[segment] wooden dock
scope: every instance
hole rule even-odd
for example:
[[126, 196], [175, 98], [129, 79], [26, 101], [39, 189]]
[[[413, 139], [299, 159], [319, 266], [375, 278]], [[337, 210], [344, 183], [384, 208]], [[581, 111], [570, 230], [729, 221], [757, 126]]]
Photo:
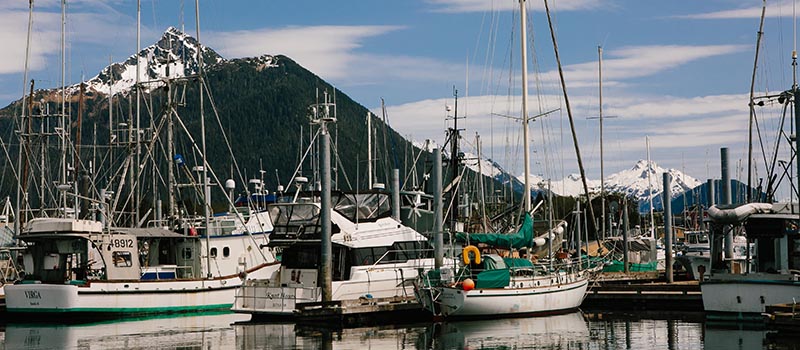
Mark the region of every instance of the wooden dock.
[[425, 311], [413, 296], [362, 299], [354, 300], [343, 300], [327, 302], [296, 303], [297, 309], [296, 318], [297, 324], [308, 323], [318, 324], [322, 322], [334, 328], [365, 324], [371, 324], [383, 321], [390, 321], [390, 323], [426, 321], [431, 319], [430, 313]]
[[661, 282], [645, 282], [627, 281], [620, 283], [619, 280], [609, 281], [601, 281], [591, 286], [582, 305], [584, 309], [596, 310], [600, 309], [607, 310], [625, 310], [638, 311], [642, 310], [653, 311], [661, 310], [680, 311], [704, 311], [699, 283], [695, 281], [683, 281], [671, 283]]
[[765, 312], [766, 324], [773, 329], [789, 331], [795, 331], [800, 330], [800, 305], [794, 304], [777, 304], [775, 305], [767, 305], [765, 308]]

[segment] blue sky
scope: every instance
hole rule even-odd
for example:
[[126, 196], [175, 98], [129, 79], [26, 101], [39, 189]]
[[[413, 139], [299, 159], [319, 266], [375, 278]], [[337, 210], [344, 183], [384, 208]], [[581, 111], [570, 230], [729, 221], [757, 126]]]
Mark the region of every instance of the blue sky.
[[[466, 112], [464, 125], [468, 151], [474, 152], [474, 134], [480, 133], [485, 153], [513, 172], [521, 173], [520, 124], [492, 114], [520, 115], [518, 5], [516, 0], [320, 1], [243, 1], [201, 0], [201, 41], [228, 58], [284, 53], [379, 114], [381, 98], [385, 98], [390, 124], [401, 133], [420, 141], [427, 139], [443, 142], [447, 104], [453, 105], [453, 86], [459, 90], [459, 114]], [[645, 135], [650, 135], [652, 158], [662, 166], [681, 169], [700, 179], [719, 176], [719, 147], [730, 147], [733, 163], [746, 157], [748, 108], [747, 102], [761, 2], [736, 0], [674, 1], [592, 0], [551, 0], [562, 58], [582, 152], [590, 179], [599, 177], [598, 122], [585, 119], [598, 114], [597, 45], [604, 46], [603, 82], [604, 114], [618, 117], [605, 122], [605, 175], [630, 167], [645, 156]], [[93, 77], [112, 59], [119, 62], [135, 52], [135, 0], [77, 0], [68, 2], [68, 84]], [[756, 90], [775, 92], [791, 86], [792, 1], [769, 1]], [[541, 1], [529, 1], [530, 114], [563, 106], [555, 69], [555, 61]], [[21, 97], [27, 14], [27, 0], [0, 0], [0, 105]], [[564, 108], [532, 125], [534, 156], [533, 173], [556, 179], [577, 171]], [[30, 77], [37, 80], [37, 87], [54, 87], [60, 82], [60, 8], [57, 0], [36, 0]], [[180, 27], [183, 16], [187, 33], [195, 34], [194, 1], [142, 1], [143, 47], [153, 43], [168, 26]], [[764, 126], [775, 126], [778, 113], [764, 110]]]

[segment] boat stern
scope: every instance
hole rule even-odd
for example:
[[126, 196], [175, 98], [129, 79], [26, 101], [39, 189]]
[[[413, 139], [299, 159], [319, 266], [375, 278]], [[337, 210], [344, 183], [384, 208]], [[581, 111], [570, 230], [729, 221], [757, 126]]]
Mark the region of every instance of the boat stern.
[[68, 284], [60, 285], [31, 283], [5, 285], [6, 303], [7, 311], [11, 313], [58, 313], [75, 311], [78, 306], [78, 286]]

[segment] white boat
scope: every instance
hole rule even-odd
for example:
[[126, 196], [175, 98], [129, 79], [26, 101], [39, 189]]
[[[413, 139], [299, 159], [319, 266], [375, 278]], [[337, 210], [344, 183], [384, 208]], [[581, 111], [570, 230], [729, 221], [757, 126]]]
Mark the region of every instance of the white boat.
[[[456, 317], [460, 318], [479, 317], [518, 316], [559, 314], [576, 310], [582, 302], [587, 291], [590, 271], [567, 259], [557, 259], [553, 264], [535, 263], [523, 258], [503, 258], [496, 254], [481, 254], [475, 246], [469, 244], [462, 253], [463, 260], [456, 266], [427, 271], [417, 282], [416, 295], [421, 304], [436, 317]], [[496, 248], [503, 246], [517, 248], [525, 243], [544, 239], [540, 237], [532, 239], [532, 220], [527, 215], [518, 234], [491, 234], [478, 241]], [[503, 240], [503, 244], [492, 244], [491, 239]], [[480, 238], [474, 234], [468, 237], [475, 242]]]
[[[200, 144], [190, 135], [176, 136], [175, 122], [184, 123], [177, 110], [179, 103], [172, 100], [178, 86], [185, 86], [186, 81], [168, 74], [152, 81], [141, 82], [138, 74], [133, 89], [137, 91], [136, 113], [122, 117], [116, 124], [109, 107], [109, 143], [101, 147], [109, 161], [92, 165], [72, 149], [81, 148], [82, 142], [70, 135], [66, 114], [49, 114], [50, 101], [42, 101], [42, 114], [36, 118], [21, 118], [32, 123], [42, 123], [38, 133], [20, 139], [20, 162], [27, 171], [17, 189], [19, 227], [16, 238], [24, 243], [23, 266], [25, 278], [5, 288], [7, 311], [23, 318], [43, 318], [53, 314], [72, 319], [227, 309], [233, 304], [235, 290], [246, 278], [269, 278], [276, 272], [279, 264], [266, 244], [271, 225], [265, 213], [254, 210], [214, 217], [211, 212], [211, 186], [223, 186], [205, 157], [205, 130], [198, 137]], [[187, 52], [186, 57], [195, 57], [198, 70], [190, 80], [202, 82], [202, 55], [190, 54], [185, 50], [200, 51], [198, 42], [173, 28], [164, 33], [167, 39], [138, 52], [133, 57], [148, 57], [136, 63], [138, 73], [141, 64], [161, 66], [160, 60], [175, 58], [173, 51]], [[139, 108], [143, 91], [163, 94], [166, 100], [158, 115], [146, 119]], [[185, 141], [192, 149], [192, 168], [174, 146]], [[62, 81], [61, 111], [67, 110], [67, 91], [71, 89]], [[54, 155], [45, 145], [57, 136], [60, 146]], [[40, 159], [24, 153], [24, 149], [41, 149]], [[224, 182], [232, 197], [234, 180]], [[113, 107], [113, 94], [109, 92], [109, 105]]]
[[[105, 231], [101, 222], [64, 218], [40, 218], [29, 221], [19, 238], [29, 245], [23, 259], [27, 274], [25, 280], [5, 287], [8, 312], [33, 317], [43, 317], [47, 314], [69, 315], [69, 317], [92, 318], [221, 309], [228, 309], [233, 303], [235, 289], [247, 278], [267, 278], [277, 270], [278, 264], [267, 247], [261, 247], [257, 240], [263, 239], [268, 234], [209, 236], [210, 249], [206, 249], [206, 241], [203, 236], [179, 234], [162, 228], [112, 228]], [[211, 261], [210, 270], [205, 261]], [[210, 258], [204, 255], [210, 251]]]
[[[416, 278], [419, 270], [433, 267], [432, 252], [425, 237], [391, 217], [390, 198], [386, 192], [373, 191], [365, 193], [352, 194], [340, 192], [333, 194], [333, 209], [331, 215], [333, 252], [332, 301], [360, 300], [366, 303], [378, 298], [393, 298], [408, 299], [413, 298], [413, 284], [408, 282]], [[318, 283], [318, 270], [320, 262], [321, 206], [314, 193], [309, 193], [310, 197], [300, 198], [295, 202], [270, 204], [269, 210], [274, 227], [269, 246], [282, 250], [282, 261], [279, 271], [274, 278], [248, 280], [238, 291], [232, 308], [234, 312], [251, 314], [255, 317], [291, 317], [295, 315], [299, 303], [321, 302], [321, 289]]]
[[[585, 296], [591, 271], [585, 269], [577, 262], [570, 261], [567, 253], [555, 254], [560, 248], [560, 238], [566, 223], [549, 228], [545, 234], [535, 237], [532, 219], [529, 152], [527, 90], [527, 63], [522, 63], [522, 112], [524, 164], [523, 168], [525, 184], [522, 197], [524, 201], [524, 216], [517, 233], [456, 234], [456, 240], [466, 245], [456, 266], [443, 264], [440, 268], [425, 271], [415, 283], [415, 295], [424, 308], [438, 318], [502, 317], [507, 316], [542, 315], [565, 313], [578, 309]], [[526, 0], [520, 0], [522, 62], [527, 62], [525, 34], [527, 30]], [[484, 255], [477, 246], [479, 242], [482, 248], [502, 250], [508, 254], [505, 258], [494, 254]], [[548, 263], [534, 262], [535, 252], [548, 254]], [[523, 249], [529, 255], [525, 258], [515, 258]]]
[[[800, 233], [797, 228], [800, 221], [800, 207], [795, 203], [777, 203], [773, 204], [759, 203], [749, 203], [730, 209], [708, 209], [712, 220], [723, 222], [737, 226], [744, 225], [748, 239], [756, 245], [759, 254], [755, 259], [755, 269], [747, 273], [713, 272], [701, 285], [704, 307], [710, 319], [733, 320], [763, 320], [762, 314], [765, 310], [765, 306], [776, 304], [790, 304], [800, 300], [800, 246]], [[734, 217], [732, 222], [729, 215]]]
[[[703, 280], [707, 271], [710, 271], [711, 264], [710, 243], [707, 231], [688, 231], [684, 233], [684, 244], [675, 260], [682, 264], [687, 273], [687, 277], [696, 280]], [[734, 246], [732, 259], [728, 258], [723, 251], [723, 257], [727, 260], [732, 261], [732, 265], [734, 273], [741, 273], [745, 271], [748, 262], [747, 253], [748, 246], [747, 239], [744, 235], [736, 235], [733, 242]], [[753, 246], [750, 246], [750, 259], [753, 260], [757, 254]]]

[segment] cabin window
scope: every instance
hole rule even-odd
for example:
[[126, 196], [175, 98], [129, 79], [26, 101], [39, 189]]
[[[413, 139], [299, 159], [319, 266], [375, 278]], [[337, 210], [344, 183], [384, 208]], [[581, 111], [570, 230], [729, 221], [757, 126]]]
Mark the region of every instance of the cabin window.
[[398, 242], [394, 243], [391, 249], [394, 251], [394, 261], [403, 262], [414, 259], [431, 258], [431, 251], [428, 247], [426, 250], [426, 244], [423, 242], [408, 241], [410, 242]]
[[191, 247], [187, 247], [182, 250], [182, 257], [184, 260], [188, 260], [192, 259], [192, 249]]
[[224, 247], [223, 250], [223, 256], [224, 258], [228, 258], [230, 255], [230, 248], [228, 247]]
[[333, 281], [337, 281], [348, 280], [350, 276], [350, 267], [347, 263], [347, 248], [340, 246], [334, 246], [332, 250], [332, 265]]
[[210, 250], [210, 257], [212, 258], [216, 258], [218, 253], [218, 251], [216, 247], [212, 247]]
[[132, 256], [131, 252], [125, 251], [112, 251], [112, 259], [115, 267], [132, 267]]
[[352, 254], [352, 264], [357, 266], [370, 265], [377, 263], [381, 264], [392, 263], [395, 259], [394, 253], [392, 252], [387, 253], [390, 247], [372, 247], [370, 248], [363, 248], [353, 249]]
[[320, 260], [320, 250], [319, 246], [305, 245], [294, 245], [283, 249], [281, 262], [286, 268], [302, 269], [314, 269], [318, 268]]

